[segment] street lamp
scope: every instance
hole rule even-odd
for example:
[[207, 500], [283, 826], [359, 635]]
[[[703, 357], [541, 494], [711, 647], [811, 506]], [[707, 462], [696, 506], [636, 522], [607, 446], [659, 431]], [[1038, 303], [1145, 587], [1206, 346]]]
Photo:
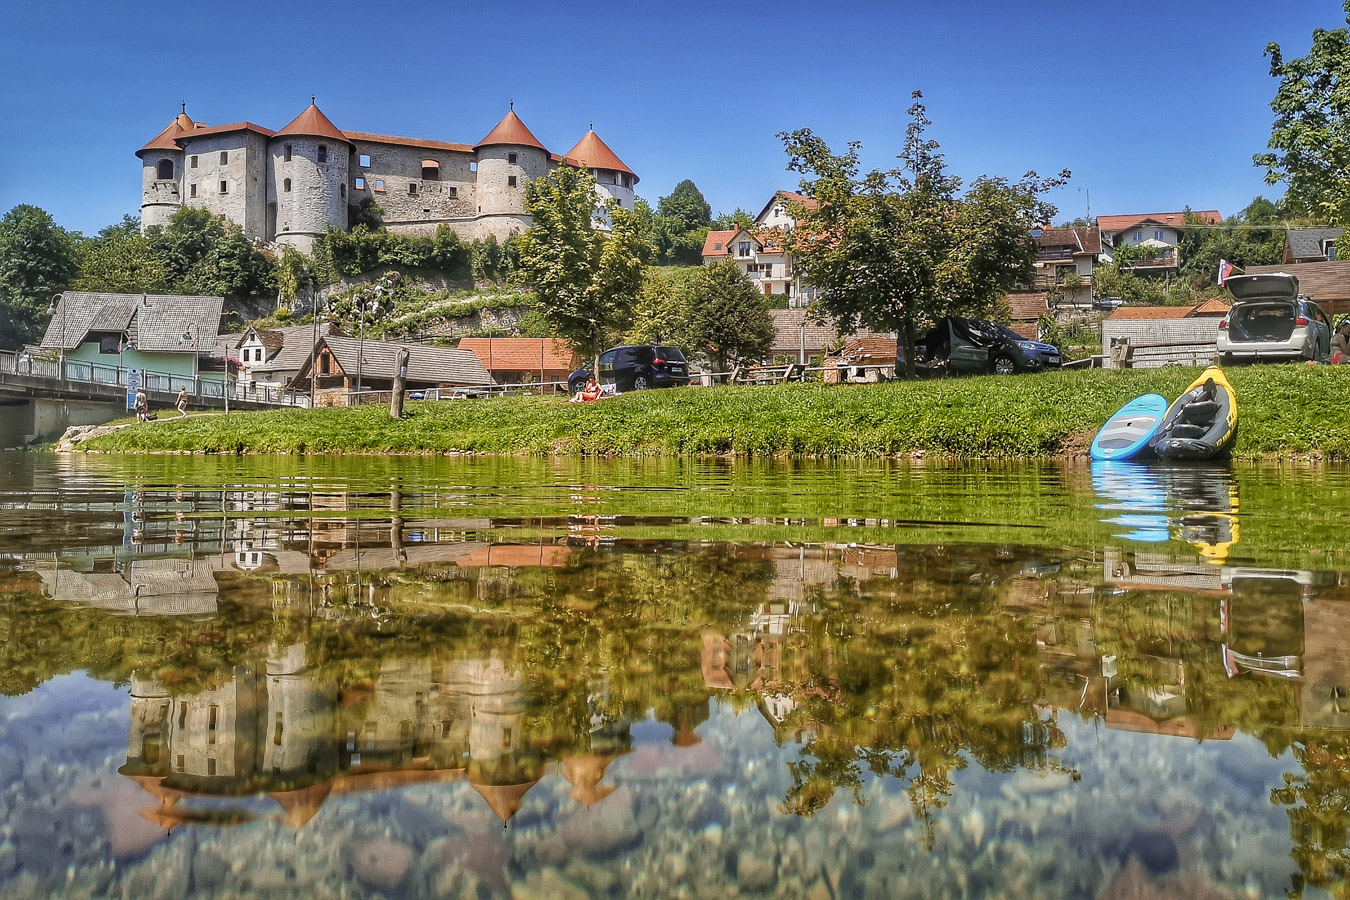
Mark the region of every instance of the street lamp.
[[67, 305], [63, 301], [63, 295], [59, 293], [54, 295], [52, 300], [47, 310], [48, 315], [54, 315], [59, 305], [61, 316], [60, 341], [59, 348], [58, 377], [64, 379], [65, 375], [64, 364], [64, 355], [66, 335], [66, 315]]
[[[361, 402], [363, 366], [364, 322], [366, 317], [367, 305], [364, 301], [357, 305], [359, 320], [358, 359], [356, 393], [358, 406]], [[369, 311], [372, 316], [379, 310], [379, 301], [372, 298], [369, 302]]]

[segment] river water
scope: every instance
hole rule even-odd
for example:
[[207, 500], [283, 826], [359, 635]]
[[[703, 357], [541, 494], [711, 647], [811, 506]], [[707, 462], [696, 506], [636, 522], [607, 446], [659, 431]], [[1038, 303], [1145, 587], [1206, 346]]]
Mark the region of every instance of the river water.
[[1350, 470], [1315, 467], [845, 464], [424, 459], [132, 458], [0, 454], [0, 897], [808, 897], [1324, 897], [1345, 892], [1350, 798]]

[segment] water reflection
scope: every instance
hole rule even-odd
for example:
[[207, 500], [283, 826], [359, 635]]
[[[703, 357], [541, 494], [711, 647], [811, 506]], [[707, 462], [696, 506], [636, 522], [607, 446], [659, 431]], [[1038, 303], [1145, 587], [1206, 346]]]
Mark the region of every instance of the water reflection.
[[[317, 479], [273, 487], [143, 479], [128, 492], [99, 483], [10, 500], [0, 531], [0, 688], [0, 813], [0, 888], [119, 894], [187, 871], [196, 892], [248, 894], [274, 889], [411, 895], [626, 894], [675, 884], [794, 896], [957, 894], [989, 896], [1216, 890], [1264, 895], [1344, 885], [1350, 721], [1346, 575], [1333, 552], [1284, 556], [1299, 567], [1273, 567], [1261, 487], [1229, 475], [1093, 470], [998, 484], [999, 494], [971, 501], [946, 489], [970, 474], [939, 475], [928, 503], [847, 509], [834, 494], [815, 506], [767, 497], [748, 515], [733, 481], [691, 506], [690, 493], [569, 478], [552, 485], [471, 485], [447, 479]], [[116, 734], [99, 744], [60, 727], [79, 672], [126, 688], [122, 702], [91, 707]], [[1072, 526], [986, 523], [1023, 493], [1085, 498]], [[1165, 541], [1090, 531], [1132, 501], [1162, 517]], [[21, 550], [19, 534], [40, 518], [66, 546]], [[241, 853], [255, 866], [217, 866]]]
[[1236, 484], [1227, 466], [1217, 467], [1197, 465], [1153, 465], [1116, 461], [1094, 461], [1091, 465], [1093, 487], [1100, 498], [1098, 507], [1111, 513], [1106, 522], [1131, 529], [1116, 535], [1133, 542], [1164, 543], [1175, 537], [1196, 547], [1203, 559], [1220, 565], [1239, 541], [1240, 533]]

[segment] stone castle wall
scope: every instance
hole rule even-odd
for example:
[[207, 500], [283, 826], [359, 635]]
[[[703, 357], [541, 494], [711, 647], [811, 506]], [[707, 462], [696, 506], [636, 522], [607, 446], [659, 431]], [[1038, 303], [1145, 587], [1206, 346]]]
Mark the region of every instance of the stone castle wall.
[[250, 131], [201, 136], [187, 143], [183, 159], [183, 205], [203, 207], [240, 225], [249, 238], [265, 239], [264, 199], [265, 195], [265, 138]]
[[[359, 203], [368, 196], [383, 208], [386, 226], [431, 224], [429, 233], [434, 233], [436, 224], [451, 219], [469, 218], [476, 214], [476, 175], [471, 167], [474, 161], [471, 153], [367, 142], [358, 142], [352, 158], [350, 202]], [[439, 164], [439, 179], [423, 179], [423, 160], [433, 160]], [[368, 167], [359, 165], [363, 156], [370, 158]], [[364, 188], [356, 186], [357, 178], [364, 179]]]
[[[285, 135], [272, 139], [270, 147], [272, 176], [268, 188], [268, 200], [275, 203], [275, 241], [306, 253], [311, 253], [314, 239], [326, 232], [330, 224], [340, 228], [347, 228], [349, 144], [321, 138]], [[319, 162], [319, 146], [326, 148], [325, 161]], [[291, 160], [286, 160], [286, 146], [291, 148]], [[287, 178], [290, 182], [290, 190], [286, 189]]]
[[[182, 207], [183, 156], [182, 152], [166, 151], [150, 151], [145, 154], [143, 162], [141, 217], [143, 230], [152, 226], [166, 227], [174, 214]], [[158, 179], [158, 163], [165, 158], [174, 162], [174, 178], [169, 180]]]
[[[538, 148], [493, 145], [481, 148], [478, 152], [477, 179], [477, 213], [484, 216], [505, 215], [525, 216], [524, 189], [528, 181], [547, 175], [549, 170], [549, 155]], [[513, 164], [510, 160], [513, 155], [517, 158]], [[513, 177], [516, 184], [510, 184]]]

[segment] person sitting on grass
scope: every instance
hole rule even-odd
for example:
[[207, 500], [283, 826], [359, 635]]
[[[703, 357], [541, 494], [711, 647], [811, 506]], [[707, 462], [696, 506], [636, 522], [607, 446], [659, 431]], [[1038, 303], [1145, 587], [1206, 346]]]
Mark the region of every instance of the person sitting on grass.
[[602, 388], [592, 375], [587, 380], [584, 388], [571, 398], [568, 402], [573, 403], [591, 402], [600, 399], [602, 395]]

